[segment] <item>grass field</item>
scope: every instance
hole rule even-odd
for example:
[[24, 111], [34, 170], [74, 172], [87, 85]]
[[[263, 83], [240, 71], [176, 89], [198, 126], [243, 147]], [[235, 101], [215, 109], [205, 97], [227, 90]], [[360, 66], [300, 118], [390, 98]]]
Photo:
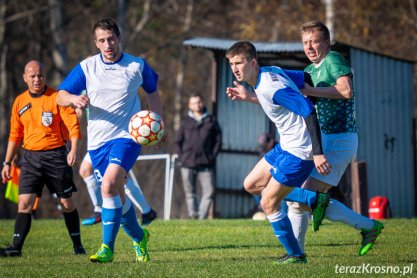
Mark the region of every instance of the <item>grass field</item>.
[[[366, 256], [360, 258], [357, 254], [361, 239], [359, 232], [341, 224], [325, 222], [318, 233], [308, 232], [306, 251], [309, 261], [307, 265], [276, 265], [272, 262], [284, 253], [273, 233], [268, 221], [238, 220], [210, 220], [206, 221], [188, 220], [155, 221], [150, 225], [151, 238], [149, 246], [151, 261], [146, 264], [135, 262], [130, 240], [121, 229], [116, 244], [114, 263], [104, 264], [89, 263], [88, 256], [73, 256], [72, 247], [63, 220], [34, 220], [23, 250], [23, 256], [19, 258], [0, 258], [0, 277], [185, 277], [334, 277], [337, 270], [347, 272], [358, 271], [358, 265], [369, 276], [385, 276], [381, 272], [413, 271], [406, 276], [417, 276], [417, 219], [391, 219], [384, 221], [385, 228], [376, 245]], [[101, 234], [101, 225], [82, 227], [83, 244], [90, 255], [99, 249]], [[14, 220], [0, 220], [0, 242], [10, 241], [12, 237]], [[397, 274], [388, 276], [401, 276]]]

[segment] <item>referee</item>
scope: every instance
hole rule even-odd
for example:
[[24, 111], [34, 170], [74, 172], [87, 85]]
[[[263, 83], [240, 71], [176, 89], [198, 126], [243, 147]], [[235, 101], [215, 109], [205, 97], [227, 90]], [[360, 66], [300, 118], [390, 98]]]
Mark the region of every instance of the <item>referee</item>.
[[[9, 140], [5, 159], [3, 163], [2, 176], [3, 182], [10, 179], [11, 164], [21, 145], [23, 150], [21, 160], [21, 170], [19, 182], [19, 194], [18, 211], [15, 222], [13, 242], [0, 249], [0, 257], [21, 256], [23, 244], [30, 230], [32, 217], [32, 212], [36, 197], [40, 197], [45, 184], [48, 188], [50, 193], [56, 193], [63, 211], [66, 226], [73, 243], [73, 251], [75, 255], [87, 253], [81, 243], [79, 214], [71, 198], [72, 194], [76, 189], [73, 179], [72, 170], [76, 157], [78, 141], [81, 135], [79, 125], [75, 111], [71, 108], [65, 108], [57, 105], [56, 101], [57, 91], [46, 86], [45, 70], [43, 65], [37, 61], [31, 61], [26, 64], [23, 75], [24, 82], [28, 85], [28, 89], [16, 97], [12, 108]], [[72, 149], [67, 153], [66, 141], [69, 137]]]

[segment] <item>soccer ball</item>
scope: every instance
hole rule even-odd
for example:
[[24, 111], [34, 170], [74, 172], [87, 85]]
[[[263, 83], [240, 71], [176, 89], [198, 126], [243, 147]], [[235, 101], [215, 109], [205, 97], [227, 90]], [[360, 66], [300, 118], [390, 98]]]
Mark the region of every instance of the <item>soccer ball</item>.
[[129, 132], [133, 140], [137, 143], [143, 146], [152, 146], [158, 143], [164, 135], [164, 124], [162, 118], [156, 113], [152, 111], [148, 110], [142, 110], [135, 114], [131, 119], [129, 123]]

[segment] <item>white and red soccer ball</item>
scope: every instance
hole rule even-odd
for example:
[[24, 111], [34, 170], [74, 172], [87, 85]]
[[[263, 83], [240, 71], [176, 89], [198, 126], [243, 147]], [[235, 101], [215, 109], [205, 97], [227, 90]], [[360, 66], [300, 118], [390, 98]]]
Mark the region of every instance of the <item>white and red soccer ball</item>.
[[164, 129], [164, 124], [162, 118], [156, 113], [152, 111], [148, 110], [142, 110], [135, 114], [131, 119], [129, 123], [129, 132], [133, 140], [137, 143], [143, 146], [152, 146], [156, 144], [163, 138], [165, 130]]

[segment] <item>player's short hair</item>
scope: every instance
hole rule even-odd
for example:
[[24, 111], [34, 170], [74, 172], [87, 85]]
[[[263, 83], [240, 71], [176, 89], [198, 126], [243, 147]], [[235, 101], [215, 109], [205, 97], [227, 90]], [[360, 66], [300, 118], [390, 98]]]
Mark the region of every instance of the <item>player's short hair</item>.
[[325, 24], [320, 21], [310, 21], [301, 25], [300, 29], [301, 33], [301, 35], [304, 33], [306, 33], [314, 31], [321, 33], [323, 39], [328, 40], [330, 40], [330, 34], [329, 30], [326, 26]]
[[250, 42], [248, 41], [239, 41], [231, 46], [227, 51], [226, 54], [226, 58], [230, 59], [234, 56], [242, 54], [244, 55], [247, 61], [253, 60], [254, 58], [257, 62], [258, 60], [257, 54], [255, 46]]
[[105, 18], [100, 20], [99, 20], [94, 24], [93, 31], [94, 33], [96, 30], [97, 29], [108, 30], [113, 32], [117, 37], [120, 37], [120, 32], [118, 26], [114, 20], [110, 18]]

